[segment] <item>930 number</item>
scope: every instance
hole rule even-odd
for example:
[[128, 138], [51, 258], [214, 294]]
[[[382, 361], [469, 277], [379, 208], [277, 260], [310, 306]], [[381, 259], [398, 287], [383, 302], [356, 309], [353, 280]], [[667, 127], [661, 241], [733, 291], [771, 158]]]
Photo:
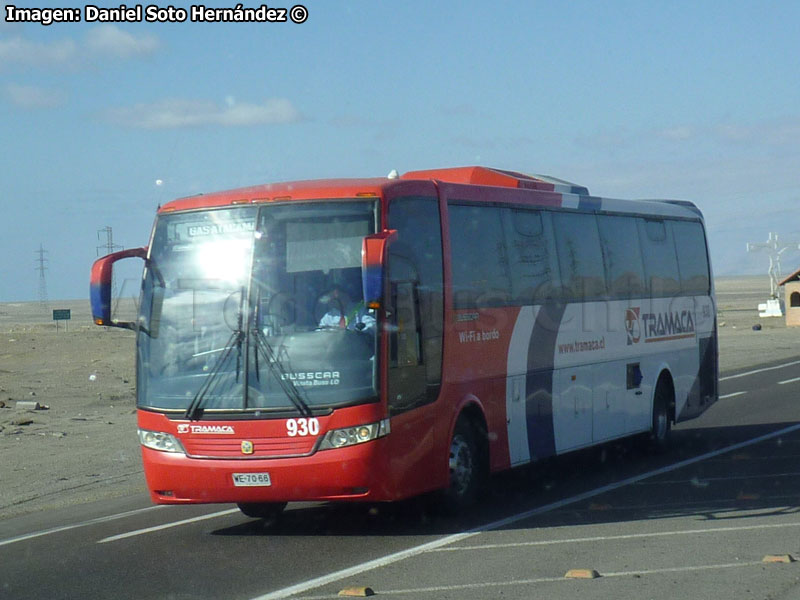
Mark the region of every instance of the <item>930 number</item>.
[[315, 418], [301, 418], [297, 419], [288, 419], [286, 423], [287, 429], [287, 435], [290, 437], [315, 435], [319, 435], [319, 421]]

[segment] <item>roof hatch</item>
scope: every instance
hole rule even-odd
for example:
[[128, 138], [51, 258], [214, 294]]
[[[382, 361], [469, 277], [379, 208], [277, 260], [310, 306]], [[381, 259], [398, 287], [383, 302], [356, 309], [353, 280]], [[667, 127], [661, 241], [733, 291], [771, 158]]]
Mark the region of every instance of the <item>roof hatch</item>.
[[407, 172], [402, 175], [400, 179], [409, 180], [431, 179], [454, 183], [483, 185], [529, 189], [581, 195], [590, 195], [586, 187], [574, 184], [555, 178], [539, 175], [533, 176], [516, 172], [477, 166], [467, 167], [447, 168]]

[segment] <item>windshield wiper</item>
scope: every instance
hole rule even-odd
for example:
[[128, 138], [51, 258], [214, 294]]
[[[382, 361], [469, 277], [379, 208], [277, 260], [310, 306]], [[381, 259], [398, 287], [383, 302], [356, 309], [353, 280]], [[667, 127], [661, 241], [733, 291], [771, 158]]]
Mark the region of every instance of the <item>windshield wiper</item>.
[[246, 337], [245, 331], [243, 329], [243, 311], [244, 291], [242, 288], [239, 310], [237, 320], [237, 329], [234, 330], [222, 350], [222, 354], [218, 358], [211, 371], [206, 378], [203, 384], [194, 396], [184, 414], [184, 418], [191, 420], [195, 419], [206, 395], [214, 384], [218, 383], [218, 376], [221, 371], [223, 366], [234, 349], [237, 349], [236, 368], [236, 379], [238, 382], [241, 372], [242, 350], [242, 345]]
[[257, 342], [256, 359], [256, 365], [257, 373], [259, 373], [258, 362], [258, 352], [261, 352], [265, 361], [278, 382], [282, 390], [303, 416], [308, 417], [314, 416], [311, 409], [305, 401], [297, 387], [292, 382], [282, 364], [267, 340], [265, 335], [256, 327], [251, 330]]

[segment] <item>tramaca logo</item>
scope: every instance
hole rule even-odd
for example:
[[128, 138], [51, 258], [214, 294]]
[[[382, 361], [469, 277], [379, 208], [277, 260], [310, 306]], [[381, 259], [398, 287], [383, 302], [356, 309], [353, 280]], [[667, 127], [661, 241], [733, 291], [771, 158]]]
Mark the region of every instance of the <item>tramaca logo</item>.
[[690, 338], [694, 338], [696, 334], [693, 311], [686, 309], [657, 312], [641, 313], [640, 307], [631, 307], [626, 309], [625, 318], [625, 327], [627, 335], [627, 345], [637, 344], [643, 337], [645, 343], [656, 342], [666, 342]]
[[627, 345], [637, 344], [641, 338], [640, 307], [631, 307], [626, 310], [625, 319], [625, 327], [627, 335]]

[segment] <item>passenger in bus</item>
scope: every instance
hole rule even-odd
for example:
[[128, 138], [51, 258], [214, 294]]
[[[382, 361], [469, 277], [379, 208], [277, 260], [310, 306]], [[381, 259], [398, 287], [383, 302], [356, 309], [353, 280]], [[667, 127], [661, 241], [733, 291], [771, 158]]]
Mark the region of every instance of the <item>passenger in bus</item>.
[[349, 295], [340, 286], [336, 285], [328, 293], [323, 295], [320, 301], [327, 305], [327, 310], [320, 320], [317, 328], [324, 329], [338, 328], [370, 333], [374, 332], [376, 321], [373, 310], [367, 308], [362, 298], [357, 302], [352, 302]]

